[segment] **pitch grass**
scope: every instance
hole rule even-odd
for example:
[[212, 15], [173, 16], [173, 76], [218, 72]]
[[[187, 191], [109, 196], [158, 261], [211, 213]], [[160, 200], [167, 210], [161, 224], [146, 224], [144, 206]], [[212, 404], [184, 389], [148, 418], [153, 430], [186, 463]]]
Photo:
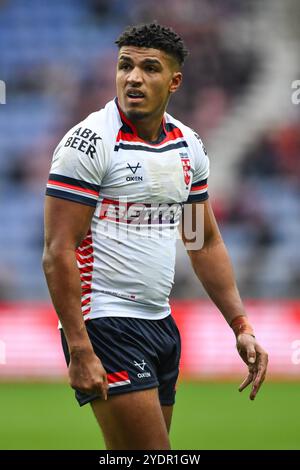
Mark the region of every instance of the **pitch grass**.
[[[300, 430], [299, 383], [266, 383], [255, 401], [251, 402], [248, 398], [249, 391], [244, 391], [241, 395], [237, 390], [238, 383], [219, 383], [181, 382], [178, 387], [176, 407], [174, 412], [171, 439], [172, 449], [300, 449]], [[80, 409], [73, 397], [73, 391], [65, 384], [42, 384], [24, 383], [6, 384], [0, 383], [0, 449], [104, 449], [104, 443], [96, 422], [88, 405]]]

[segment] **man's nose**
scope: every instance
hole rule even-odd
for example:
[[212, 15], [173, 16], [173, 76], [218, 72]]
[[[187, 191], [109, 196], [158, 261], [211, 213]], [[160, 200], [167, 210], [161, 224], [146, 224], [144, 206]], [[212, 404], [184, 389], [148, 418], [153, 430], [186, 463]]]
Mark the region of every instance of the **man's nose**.
[[139, 67], [134, 67], [130, 72], [127, 77], [128, 82], [132, 84], [138, 84], [142, 82], [142, 76], [141, 71], [137, 68]]

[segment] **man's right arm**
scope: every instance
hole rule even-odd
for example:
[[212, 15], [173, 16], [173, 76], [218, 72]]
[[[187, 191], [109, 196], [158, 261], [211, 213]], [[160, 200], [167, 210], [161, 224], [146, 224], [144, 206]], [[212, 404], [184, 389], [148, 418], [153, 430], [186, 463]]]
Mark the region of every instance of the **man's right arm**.
[[103, 398], [107, 399], [107, 376], [100, 360], [95, 354], [86, 329], [81, 309], [81, 289], [80, 274], [77, 265], [75, 251], [87, 234], [94, 211], [94, 207], [46, 195], [45, 208], [45, 241], [43, 259], [43, 267], [51, 297], [65, 334], [70, 352], [69, 377], [71, 386], [85, 393], [90, 394], [96, 393]]

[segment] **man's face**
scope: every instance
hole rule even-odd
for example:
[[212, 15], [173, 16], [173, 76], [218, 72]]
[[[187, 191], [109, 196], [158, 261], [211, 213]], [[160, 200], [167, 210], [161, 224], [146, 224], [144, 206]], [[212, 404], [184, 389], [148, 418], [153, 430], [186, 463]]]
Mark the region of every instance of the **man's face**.
[[152, 48], [141, 48], [133, 46], [122, 46], [119, 53], [116, 78], [117, 94], [120, 106], [129, 119], [136, 120], [143, 119], [148, 117], [161, 115], [165, 110], [170, 94], [175, 92], [180, 85], [182, 79], [182, 75], [179, 71], [179, 67], [175, 60], [165, 52]]

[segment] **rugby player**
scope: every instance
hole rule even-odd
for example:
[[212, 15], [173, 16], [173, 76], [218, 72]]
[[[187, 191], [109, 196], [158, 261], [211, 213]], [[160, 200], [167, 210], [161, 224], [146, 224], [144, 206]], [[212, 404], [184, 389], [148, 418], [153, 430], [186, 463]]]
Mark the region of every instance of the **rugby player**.
[[265, 377], [267, 365], [267, 354], [257, 342], [240, 298], [229, 258], [218, 228], [208, 197], [207, 184], [209, 161], [201, 140], [193, 130], [165, 112], [169, 100], [182, 84], [182, 67], [187, 51], [182, 39], [170, 28], [153, 23], [127, 28], [116, 42], [119, 50], [116, 75], [116, 98], [72, 128], [61, 141], [54, 152], [46, 193], [45, 212], [45, 244], [43, 264], [51, 297], [60, 321], [62, 344], [68, 367], [70, 384], [80, 405], [90, 403], [103, 434], [107, 449], [170, 449], [169, 436], [180, 357], [180, 334], [170, 312], [169, 297], [174, 274], [176, 236], [182, 206], [184, 210], [183, 227], [187, 216], [197, 226], [197, 213], [204, 212], [203, 244], [191, 243], [183, 230], [183, 238], [195, 273], [235, 334], [238, 352], [248, 367], [248, 376], [240, 386], [240, 390], [251, 384], [250, 398], [254, 399]]

